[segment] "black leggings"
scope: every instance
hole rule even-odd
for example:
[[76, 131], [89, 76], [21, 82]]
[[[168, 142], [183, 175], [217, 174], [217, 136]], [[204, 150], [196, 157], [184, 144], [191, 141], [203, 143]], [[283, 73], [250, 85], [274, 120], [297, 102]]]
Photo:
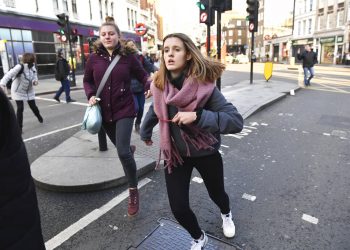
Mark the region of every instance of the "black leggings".
[[210, 197], [220, 209], [222, 214], [226, 214], [230, 212], [229, 198], [224, 188], [223, 164], [221, 156], [219, 152], [217, 152], [212, 155], [195, 158], [183, 157], [184, 164], [174, 168], [171, 174], [169, 174], [167, 169], [165, 169], [165, 177], [169, 201], [172, 212], [177, 220], [190, 234], [195, 239], [199, 239], [202, 233], [195, 215], [191, 209], [189, 203], [189, 189], [192, 172], [194, 167], [196, 168], [202, 177]]
[[[23, 125], [23, 117], [24, 105], [24, 101], [20, 100], [16, 100], [17, 110], [17, 120], [20, 128], [22, 129]], [[41, 117], [38, 107], [36, 105], [35, 100], [29, 100], [27, 101], [30, 108], [34, 114], [39, 120]]]
[[136, 163], [130, 147], [131, 136], [133, 125], [134, 118], [123, 118], [119, 120], [111, 123], [103, 123], [103, 127], [106, 133], [112, 142], [116, 147], [119, 159], [120, 159], [126, 178], [127, 176], [129, 188], [136, 188], [138, 184]]

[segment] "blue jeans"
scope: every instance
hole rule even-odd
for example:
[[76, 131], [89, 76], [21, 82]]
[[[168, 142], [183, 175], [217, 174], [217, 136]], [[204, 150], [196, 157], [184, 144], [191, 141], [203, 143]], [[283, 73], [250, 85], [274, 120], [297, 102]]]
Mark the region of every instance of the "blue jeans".
[[55, 95], [55, 97], [59, 98], [60, 96], [63, 92], [64, 90], [66, 97], [66, 101], [70, 101], [71, 100], [70, 93], [70, 83], [68, 79], [63, 79], [65, 80], [61, 80], [61, 86], [58, 90]]
[[137, 116], [136, 119], [135, 124], [141, 124], [142, 117], [143, 117], [145, 101], [145, 96], [143, 92], [139, 92], [141, 93], [135, 93], [133, 94], [134, 98], [134, 100], [137, 112]]
[[[314, 76], [314, 68], [312, 67], [305, 67], [303, 68], [304, 72], [304, 82], [305, 86], [310, 86], [310, 81]], [[310, 77], [309, 75], [310, 73]]]

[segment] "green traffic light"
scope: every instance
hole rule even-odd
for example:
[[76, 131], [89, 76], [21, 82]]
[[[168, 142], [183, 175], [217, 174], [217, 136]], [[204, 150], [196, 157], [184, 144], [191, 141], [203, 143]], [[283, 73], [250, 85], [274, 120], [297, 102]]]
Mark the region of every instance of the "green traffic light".
[[205, 8], [204, 4], [200, 3], [202, 2], [197, 2], [196, 4], [201, 10], [205, 10]]
[[60, 28], [62, 29], [58, 29], [58, 32], [62, 35], [66, 34], [65, 33], [64, 29]]

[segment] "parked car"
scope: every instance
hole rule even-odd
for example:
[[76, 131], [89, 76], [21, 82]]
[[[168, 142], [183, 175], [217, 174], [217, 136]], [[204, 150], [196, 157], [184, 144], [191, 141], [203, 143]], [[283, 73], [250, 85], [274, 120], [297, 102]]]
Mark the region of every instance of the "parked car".
[[245, 63], [249, 63], [249, 59], [247, 55], [241, 54], [237, 55], [237, 56], [233, 58], [233, 63], [237, 63], [241, 64]]

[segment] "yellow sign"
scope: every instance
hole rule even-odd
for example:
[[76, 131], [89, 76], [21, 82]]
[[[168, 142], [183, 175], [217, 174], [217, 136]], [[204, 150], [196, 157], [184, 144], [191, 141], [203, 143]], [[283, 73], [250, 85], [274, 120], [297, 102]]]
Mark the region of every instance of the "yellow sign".
[[267, 82], [272, 76], [273, 66], [273, 63], [271, 62], [265, 62], [264, 71], [264, 76]]

